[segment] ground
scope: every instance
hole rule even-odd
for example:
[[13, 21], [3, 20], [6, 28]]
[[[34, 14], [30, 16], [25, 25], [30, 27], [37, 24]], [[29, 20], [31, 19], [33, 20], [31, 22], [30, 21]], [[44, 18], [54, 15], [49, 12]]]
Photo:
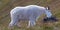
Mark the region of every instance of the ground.
[[40, 17], [36, 23], [38, 24], [36, 25], [35, 26], [30, 28], [26, 28], [26, 23], [28, 22], [23, 22], [21, 23], [22, 27], [20, 28], [15, 26], [14, 29], [11, 30], [59, 30], [60, 30], [60, 0], [0, 0], [0, 30], [9, 30], [11, 29], [8, 29], [8, 25], [10, 21], [10, 14], [9, 13], [11, 9], [17, 6], [24, 6], [33, 4], [46, 7], [48, 5], [50, 8], [54, 16], [56, 16], [58, 20], [57, 22], [52, 22], [44, 23], [42, 22], [42, 18]]

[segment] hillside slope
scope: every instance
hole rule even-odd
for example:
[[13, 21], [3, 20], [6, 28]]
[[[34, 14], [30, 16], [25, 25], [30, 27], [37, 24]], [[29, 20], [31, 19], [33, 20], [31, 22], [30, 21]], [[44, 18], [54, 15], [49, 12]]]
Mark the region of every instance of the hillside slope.
[[[6, 2], [9, 2], [5, 4], [8, 4], [3, 6], [5, 7], [1, 6], [4, 8], [0, 8], [1, 9], [0, 12], [0, 30], [8, 30], [7, 28], [5, 29], [5, 27], [7, 27], [10, 21], [9, 13], [11, 9], [17, 6], [24, 6], [32, 4], [43, 6], [45, 6], [49, 5], [52, 11], [53, 15], [57, 17], [59, 20], [60, 16], [60, 0], [43, 0], [45, 1], [41, 0], [11, 0]], [[60, 23], [60, 22], [59, 21], [59, 23]], [[1, 29], [1, 27], [2, 27], [2, 28]], [[20, 30], [20, 29], [19, 28], [19, 30]]]

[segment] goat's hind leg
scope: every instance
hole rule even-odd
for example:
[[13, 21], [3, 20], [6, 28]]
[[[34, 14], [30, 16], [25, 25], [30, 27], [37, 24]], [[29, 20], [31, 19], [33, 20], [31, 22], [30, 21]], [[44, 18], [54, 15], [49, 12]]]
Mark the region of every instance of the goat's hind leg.
[[18, 15], [10, 13], [12, 14], [10, 14], [11, 16], [11, 22], [9, 23], [9, 27], [13, 27], [14, 25], [18, 25], [17, 24], [19, 20], [19, 19]]

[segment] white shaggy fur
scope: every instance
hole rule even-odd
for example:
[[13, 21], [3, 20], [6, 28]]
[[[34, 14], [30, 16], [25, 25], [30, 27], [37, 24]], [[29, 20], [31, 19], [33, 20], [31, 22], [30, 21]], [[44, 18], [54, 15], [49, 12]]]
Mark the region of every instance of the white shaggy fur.
[[36, 24], [36, 20], [38, 19], [40, 15], [45, 14], [46, 14], [47, 17], [51, 17], [52, 15], [50, 11], [44, 7], [39, 6], [35, 5], [28, 5], [30, 6], [20, 7], [16, 7], [10, 11], [11, 18], [11, 22], [10, 22], [9, 26], [12, 26], [17, 25], [17, 24], [20, 18], [21, 20], [28, 19], [29, 20], [28, 27], [33, 26]]

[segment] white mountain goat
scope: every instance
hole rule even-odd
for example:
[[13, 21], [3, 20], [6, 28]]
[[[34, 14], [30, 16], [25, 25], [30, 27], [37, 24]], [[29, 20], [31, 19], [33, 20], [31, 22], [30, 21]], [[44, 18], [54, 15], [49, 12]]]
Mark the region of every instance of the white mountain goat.
[[35, 5], [27, 5], [29, 6], [21, 7], [16, 7], [10, 11], [11, 18], [11, 22], [9, 23], [9, 27], [11, 27], [15, 25], [17, 25], [18, 22], [21, 18], [21, 20], [28, 19], [29, 20], [28, 25], [28, 27], [36, 25], [36, 21], [39, 17], [40, 15], [45, 14], [46, 14], [46, 17], [48, 17], [43, 20], [46, 21], [48, 20], [46, 19], [51, 19], [55, 20], [56, 19], [52, 17], [52, 14], [49, 8], [47, 8]]

